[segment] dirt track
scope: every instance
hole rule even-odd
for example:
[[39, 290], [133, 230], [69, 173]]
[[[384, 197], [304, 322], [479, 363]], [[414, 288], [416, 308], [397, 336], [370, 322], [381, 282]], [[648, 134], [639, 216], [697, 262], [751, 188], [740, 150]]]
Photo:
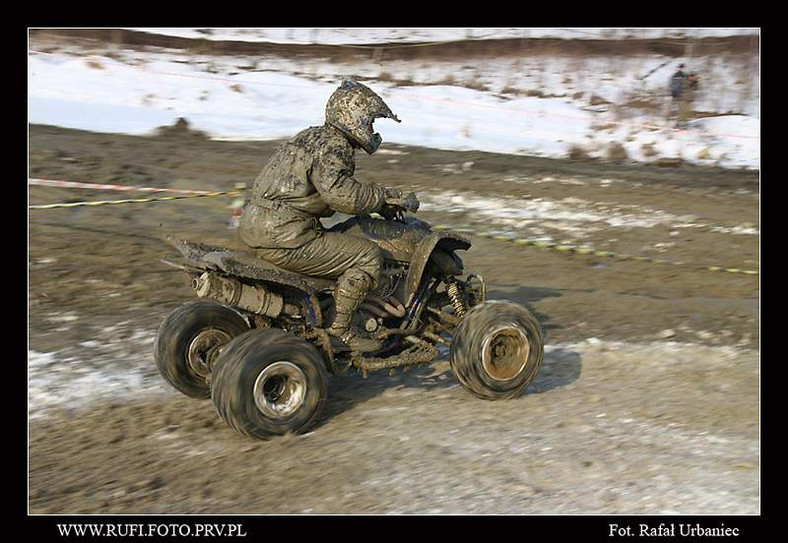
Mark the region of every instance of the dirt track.
[[[758, 174], [686, 168], [658, 168], [429, 150], [386, 145], [378, 155], [358, 157], [357, 177], [417, 190], [423, 197], [423, 219], [579, 243], [620, 254], [660, 257], [686, 263], [680, 266], [567, 254], [474, 236], [465, 267], [486, 277], [491, 298], [508, 298], [530, 307], [546, 330], [548, 348], [543, 372], [520, 399], [485, 403], [460, 390], [446, 362], [406, 373], [334, 376], [328, 407], [321, 423], [310, 434], [257, 442], [233, 434], [219, 419], [210, 403], [187, 399], [163, 383], [152, 362], [152, 344], [159, 322], [177, 306], [193, 298], [183, 275], [159, 262], [169, 251], [162, 238], [173, 231], [224, 244], [232, 240], [226, 197], [29, 212], [30, 401], [29, 508], [31, 513], [755, 513], [759, 512], [759, 276], [708, 271], [714, 265], [758, 271]], [[154, 138], [115, 136], [30, 126], [30, 177], [223, 191], [253, 179], [276, 143], [218, 143], [187, 134]], [[129, 194], [31, 186], [30, 204], [122, 198]], [[526, 209], [535, 202], [552, 218], [519, 216], [496, 222], [496, 209]]]

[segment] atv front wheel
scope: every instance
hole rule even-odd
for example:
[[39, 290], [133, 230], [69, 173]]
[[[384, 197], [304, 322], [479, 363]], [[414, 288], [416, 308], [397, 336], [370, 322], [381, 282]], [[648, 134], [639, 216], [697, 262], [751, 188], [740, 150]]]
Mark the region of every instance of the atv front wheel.
[[289, 333], [276, 329], [254, 329], [232, 341], [219, 358], [212, 382], [212, 398], [219, 415], [233, 429], [243, 434], [260, 439], [265, 439], [290, 432], [303, 434], [316, 420], [327, 397], [327, 373], [322, 355], [312, 344]]
[[533, 380], [542, 364], [544, 349], [540, 325], [530, 312], [520, 305], [512, 302], [495, 300], [484, 302], [471, 308], [456, 329], [450, 349], [450, 364], [461, 386], [479, 398], [494, 400], [518, 397]]
[[208, 300], [200, 300], [186, 304], [177, 309], [166, 318], [159, 329], [154, 348], [154, 357], [160, 373], [167, 382], [185, 395], [195, 398], [206, 399], [210, 397], [210, 387], [208, 380], [221, 348], [233, 338], [248, 330], [249, 326], [241, 316], [231, 309], [216, 302]]

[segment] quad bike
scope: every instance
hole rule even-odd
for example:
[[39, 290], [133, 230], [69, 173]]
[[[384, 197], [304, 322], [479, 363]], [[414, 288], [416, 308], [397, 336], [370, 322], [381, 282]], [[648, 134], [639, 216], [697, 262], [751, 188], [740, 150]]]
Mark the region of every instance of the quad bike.
[[178, 267], [191, 277], [191, 284], [199, 299], [175, 310], [162, 322], [155, 344], [155, 360], [163, 378], [182, 393], [195, 398], [211, 398], [220, 416], [229, 426], [243, 434], [262, 439], [291, 432], [303, 433], [317, 420], [327, 395], [327, 376], [353, 370], [364, 373], [434, 362], [448, 349], [450, 365], [460, 385], [478, 398], [494, 400], [518, 397], [534, 379], [542, 363], [544, 350], [540, 324], [526, 308], [509, 301], [487, 301], [485, 283], [478, 274], [461, 278], [464, 264], [455, 251], [470, 249], [471, 242], [451, 232], [435, 231], [425, 222], [403, 214], [401, 209], [388, 210], [384, 218], [354, 217], [330, 229], [374, 240], [385, 258], [379, 283], [359, 308], [352, 324], [356, 330], [382, 342], [375, 352], [351, 351], [325, 331], [333, 319], [333, 280], [286, 271], [251, 254], [170, 237], [168, 241], [181, 252], [183, 263], [165, 262]]

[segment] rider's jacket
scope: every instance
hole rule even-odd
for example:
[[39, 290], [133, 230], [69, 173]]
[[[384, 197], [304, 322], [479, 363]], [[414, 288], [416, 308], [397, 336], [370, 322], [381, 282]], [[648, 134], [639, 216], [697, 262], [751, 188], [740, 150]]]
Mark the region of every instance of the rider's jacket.
[[380, 210], [385, 201], [385, 189], [377, 184], [359, 181], [354, 178], [354, 148], [342, 132], [329, 124], [305, 129], [277, 150], [257, 177], [251, 190], [251, 196], [245, 206], [239, 225], [239, 235], [246, 244], [258, 248], [297, 248], [321, 235], [322, 227], [318, 218], [331, 216], [336, 212], [354, 215], [372, 213]]

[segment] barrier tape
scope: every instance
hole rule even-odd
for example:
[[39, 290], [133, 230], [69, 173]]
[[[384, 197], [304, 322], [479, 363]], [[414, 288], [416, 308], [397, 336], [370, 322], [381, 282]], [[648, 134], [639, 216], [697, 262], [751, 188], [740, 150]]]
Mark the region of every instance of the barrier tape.
[[30, 178], [28, 181], [29, 185], [44, 186], [63, 188], [80, 188], [96, 190], [114, 190], [121, 191], [165, 193], [200, 195], [215, 194], [217, 191], [211, 191], [149, 187], [131, 186], [127, 185], [87, 183], [57, 180]]
[[34, 205], [30, 205], [29, 210], [39, 210], [88, 206], [111, 205], [179, 200], [187, 198], [221, 196], [233, 196], [241, 194], [240, 190], [226, 191], [214, 191], [135, 186], [112, 184], [99, 184], [34, 178], [28, 179], [29, 185], [63, 188], [76, 188], [96, 190], [106, 190], [140, 192], [161, 193], [171, 193], [179, 196], [169, 196], [114, 200], [89, 201]]
[[131, 199], [75, 202], [37, 205], [32, 205], [28, 206], [29, 210], [43, 210], [61, 208], [70, 208], [86, 206], [117, 205], [121, 204], [142, 203], [179, 200], [181, 199], [205, 197], [220, 196], [232, 196], [240, 194], [240, 191], [236, 191], [208, 192], [200, 194], [195, 194], [171, 196]]
[[666, 259], [653, 257], [630, 255], [606, 251], [597, 250], [589, 247], [525, 238], [519, 238], [508, 235], [485, 232], [480, 232], [470, 227], [446, 225], [433, 225], [433, 228], [440, 230], [448, 230], [501, 241], [511, 242], [521, 246], [530, 246], [542, 249], [562, 252], [596, 256], [621, 260], [626, 260], [678, 266], [685, 266], [703, 270], [748, 275], [758, 275], [759, 271], [742, 269], [733, 267], [713, 266], [702, 266], [673, 261]]

